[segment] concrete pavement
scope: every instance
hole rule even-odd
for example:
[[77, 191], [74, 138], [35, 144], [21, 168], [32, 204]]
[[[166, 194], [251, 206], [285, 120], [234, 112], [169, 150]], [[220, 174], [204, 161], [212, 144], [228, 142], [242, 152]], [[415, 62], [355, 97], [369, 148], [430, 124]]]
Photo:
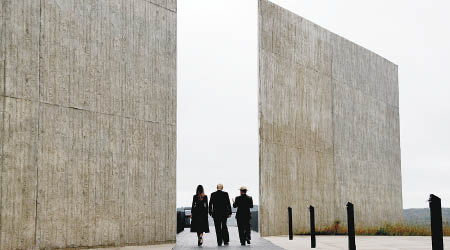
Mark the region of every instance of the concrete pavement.
[[200, 249], [197, 245], [197, 237], [195, 233], [190, 233], [188, 228], [185, 229], [185, 231], [177, 235], [177, 244], [174, 250], [188, 250], [199, 249], [203, 250], [208, 249], [236, 250], [250, 249], [267, 250], [283, 250], [281, 248], [264, 239], [258, 236], [260, 235], [252, 230], [252, 238], [251, 245], [241, 246], [239, 240], [237, 227], [229, 226], [230, 242], [229, 246], [224, 246], [218, 247], [217, 245], [214, 227], [210, 227], [210, 232], [204, 236], [204, 244]]
[[134, 246], [118, 247], [110, 248], [92, 249], [88, 249], [91, 250], [171, 250], [174, 248], [175, 244], [165, 244], [161, 245], [157, 245], [141, 246]]
[[[358, 250], [427, 250], [431, 249], [431, 236], [356, 236], [356, 246]], [[310, 236], [294, 236], [294, 240], [289, 241], [288, 236], [273, 236], [269, 237], [263, 238], [287, 250], [310, 249]], [[316, 249], [331, 250], [336, 250], [340, 249], [344, 250], [348, 250], [348, 240], [347, 236], [317, 236], [316, 239], [317, 245]], [[450, 246], [450, 237], [444, 237], [444, 246]]]

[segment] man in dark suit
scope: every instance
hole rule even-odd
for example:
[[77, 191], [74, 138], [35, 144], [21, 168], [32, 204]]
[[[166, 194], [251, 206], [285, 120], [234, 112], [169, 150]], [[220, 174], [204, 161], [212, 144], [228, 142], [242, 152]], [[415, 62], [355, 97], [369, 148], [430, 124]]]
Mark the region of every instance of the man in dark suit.
[[217, 191], [212, 193], [209, 204], [209, 211], [214, 220], [215, 227], [218, 246], [222, 246], [222, 241], [225, 245], [229, 245], [229, 234], [227, 226], [227, 220], [231, 215], [232, 213], [230, 201], [228, 193], [223, 191], [223, 185], [218, 183], [217, 187]]
[[240, 241], [241, 245], [250, 244], [251, 237], [250, 232], [250, 221], [251, 217], [250, 208], [253, 208], [253, 204], [252, 197], [247, 195], [247, 187], [243, 186], [240, 189], [240, 193], [241, 195], [233, 199], [233, 207], [237, 209], [236, 217], [237, 221]]

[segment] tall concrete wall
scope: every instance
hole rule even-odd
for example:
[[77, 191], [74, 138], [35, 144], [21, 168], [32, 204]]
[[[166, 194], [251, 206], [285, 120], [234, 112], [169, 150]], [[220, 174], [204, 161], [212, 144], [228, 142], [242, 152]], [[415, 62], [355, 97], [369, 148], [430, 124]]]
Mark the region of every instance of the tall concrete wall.
[[1, 148], [0, 249], [56, 248], [152, 244], [175, 241], [176, 101], [176, 0], [0, 0], [1, 35], [0, 54], [0, 142]]
[[259, 89], [260, 153], [260, 232], [263, 236], [284, 234], [288, 232], [287, 206], [293, 207], [294, 227], [295, 232], [309, 232], [309, 204], [316, 207], [317, 230], [321, 230], [339, 220], [345, 224], [346, 218], [345, 204], [349, 201], [354, 203], [356, 224], [358, 228], [379, 226], [385, 223], [401, 223], [402, 207], [397, 66], [379, 56], [324, 29], [266, 0], [259, 0]]

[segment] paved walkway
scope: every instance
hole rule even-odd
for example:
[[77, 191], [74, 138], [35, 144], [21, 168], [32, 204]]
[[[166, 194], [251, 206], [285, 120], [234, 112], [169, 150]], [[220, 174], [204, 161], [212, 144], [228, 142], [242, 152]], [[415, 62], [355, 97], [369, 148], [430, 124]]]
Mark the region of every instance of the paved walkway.
[[174, 248], [175, 244], [161, 244], [163, 245], [158, 245], [140, 246], [135, 246], [117, 247], [110, 248], [92, 249], [80, 249], [83, 250], [171, 250]]
[[[432, 248], [430, 236], [356, 236], [356, 248], [359, 250], [428, 250]], [[264, 238], [281, 247], [287, 250], [310, 249], [310, 236], [294, 236], [294, 240], [290, 241], [288, 240], [288, 236], [273, 236]], [[317, 236], [317, 250], [348, 250], [348, 240], [347, 236]], [[450, 237], [444, 237], [444, 246], [450, 246]]]
[[252, 249], [263, 250], [282, 250], [284, 249], [279, 247], [260, 237], [258, 233], [252, 231], [252, 238], [251, 245], [242, 246], [240, 245], [237, 227], [229, 226], [230, 240], [230, 244], [227, 246], [223, 246], [219, 247], [217, 244], [215, 232], [214, 227], [210, 227], [211, 232], [207, 234], [203, 237], [204, 241], [203, 246], [199, 247], [197, 245], [197, 237], [195, 233], [190, 233], [189, 228], [177, 235], [177, 244], [174, 250], [190, 250], [194, 249], [196, 250], [200, 249], [202, 250], [211, 249], [234, 250]]

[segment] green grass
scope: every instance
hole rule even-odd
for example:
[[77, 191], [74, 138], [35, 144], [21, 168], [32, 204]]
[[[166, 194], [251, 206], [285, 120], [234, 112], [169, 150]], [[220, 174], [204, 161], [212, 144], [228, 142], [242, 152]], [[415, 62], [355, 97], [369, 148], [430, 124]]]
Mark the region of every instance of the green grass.
[[[371, 236], [375, 235], [394, 236], [431, 236], [431, 230], [429, 225], [424, 225], [416, 224], [418, 225], [410, 224], [395, 224], [393, 225], [387, 224], [383, 226], [376, 228], [358, 228], [354, 231], [356, 235], [364, 235]], [[339, 221], [335, 221], [332, 225], [321, 229], [316, 232], [317, 235], [347, 235], [347, 227], [343, 227]], [[450, 224], [446, 222], [443, 226], [443, 232], [444, 236], [450, 236]], [[298, 234], [305, 235], [310, 233], [308, 232], [304, 232]]]

